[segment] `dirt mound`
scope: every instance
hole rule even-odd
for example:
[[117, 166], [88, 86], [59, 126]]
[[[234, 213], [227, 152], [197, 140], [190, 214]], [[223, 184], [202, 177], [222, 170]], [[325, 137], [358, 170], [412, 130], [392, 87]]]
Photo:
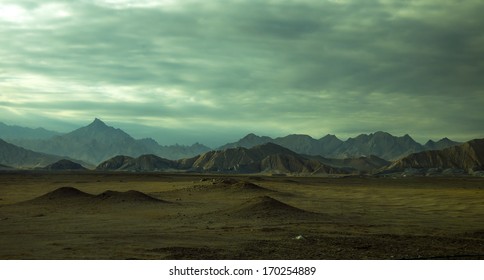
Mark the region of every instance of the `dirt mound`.
[[29, 201], [21, 202], [23, 204], [27, 204], [47, 206], [60, 206], [68, 208], [74, 206], [85, 208], [86, 207], [92, 207], [110, 204], [130, 204], [134, 203], [139, 204], [162, 203], [167, 203], [169, 202], [154, 198], [142, 192], [133, 190], [122, 192], [108, 190], [98, 195], [89, 194], [72, 187], [62, 187]]
[[293, 218], [308, 218], [317, 216], [318, 214], [300, 209], [282, 202], [269, 196], [261, 196], [249, 200], [237, 207], [228, 212], [230, 216], [235, 216], [241, 218], [280, 218], [284, 219]]
[[193, 191], [191, 190], [200, 191], [224, 191], [241, 192], [245, 193], [254, 192], [276, 192], [256, 184], [247, 181], [243, 181], [232, 179], [224, 179], [219, 181], [213, 181], [211, 185], [196, 185], [189, 188], [186, 190]]
[[273, 191], [266, 188], [250, 182], [238, 182], [228, 187], [230, 188], [250, 191], [266, 191], [271, 192]]
[[42, 202], [55, 201], [59, 202], [64, 201], [69, 201], [78, 200], [78, 201], [90, 199], [94, 197], [93, 195], [83, 192], [75, 188], [66, 186], [67, 187], [62, 187], [57, 189], [53, 191], [31, 200], [33, 202]]
[[125, 192], [121, 192], [108, 190], [100, 194], [95, 197], [99, 202], [114, 203], [167, 203], [167, 202], [150, 196], [144, 193], [139, 191], [131, 190]]
[[215, 178], [211, 179], [205, 178], [206, 179], [202, 179], [202, 181], [211, 181], [214, 185], [216, 184], [218, 185], [222, 184], [227, 185], [231, 185], [239, 182], [241, 181], [233, 178]]

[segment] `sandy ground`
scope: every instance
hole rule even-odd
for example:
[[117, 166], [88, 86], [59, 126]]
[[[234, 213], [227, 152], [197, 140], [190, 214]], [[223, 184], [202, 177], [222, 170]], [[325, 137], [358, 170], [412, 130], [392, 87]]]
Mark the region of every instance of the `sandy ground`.
[[323, 178], [165, 174], [113, 173], [94, 173], [0, 172], [0, 259], [484, 259], [484, 178], [365, 178], [359, 177]]

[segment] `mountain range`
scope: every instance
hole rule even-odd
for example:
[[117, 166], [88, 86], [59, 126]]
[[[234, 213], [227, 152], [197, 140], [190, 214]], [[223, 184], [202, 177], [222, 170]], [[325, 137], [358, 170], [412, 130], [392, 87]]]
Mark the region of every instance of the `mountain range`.
[[316, 160], [324, 164], [335, 167], [348, 169], [348, 168], [360, 171], [362, 173], [371, 173], [376, 170], [378, 170], [391, 164], [391, 162], [378, 157], [373, 155], [367, 156], [369, 157], [364, 156], [352, 158], [339, 159], [333, 158], [327, 158], [320, 156], [306, 156], [304, 157]]
[[174, 161], [158, 157], [154, 155], [144, 155], [137, 158], [122, 156], [117, 156], [100, 164], [96, 169], [102, 171], [143, 171], [147, 172], [158, 171], [179, 171], [244, 174], [251, 173], [280, 174], [341, 174], [348, 173], [354, 170], [332, 167], [324, 164], [316, 160], [308, 159], [288, 149], [272, 143], [265, 144], [256, 146], [249, 149], [240, 147], [238, 148], [226, 149], [222, 151], [210, 151], [192, 158], [178, 160]]
[[197, 143], [191, 146], [161, 146], [154, 140], [149, 138], [137, 140], [122, 130], [107, 125], [99, 119], [96, 118], [92, 123], [87, 126], [79, 128], [67, 134], [59, 135], [46, 139], [17, 139], [11, 140], [11, 143], [34, 151], [61, 156], [65, 156], [81, 160], [96, 165], [101, 162], [114, 156], [122, 154], [134, 157], [151, 153], [160, 156], [172, 159], [191, 157], [210, 150], [210, 148]]
[[[454, 146], [440, 150], [430, 150], [411, 154], [398, 160], [391, 162], [375, 156], [340, 159], [325, 158], [320, 156], [304, 156], [271, 142], [249, 148], [239, 147], [207, 152], [195, 157], [173, 161], [161, 158], [154, 155], [144, 155], [137, 158], [122, 156], [117, 156], [100, 164], [96, 169], [102, 171], [142, 171], [146, 172], [161, 171], [173, 171], [246, 174], [251, 173], [305, 175], [374, 173], [387, 174], [406, 172], [410, 169], [419, 171], [414, 174], [427, 174], [430, 168], [433, 174], [464, 174], [484, 175], [484, 139], [475, 139], [460, 145]], [[447, 169], [452, 169], [450, 173]]]
[[249, 134], [236, 142], [224, 145], [218, 148], [220, 151], [228, 148], [241, 147], [250, 148], [257, 145], [271, 142], [289, 149], [299, 154], [323, 156], [324, 157], [341, 159], [348, 158], [365, 157], [373, 155], [388, 160], [395, 160], [413, 153], [431, 149], [441, 149], [460, 144], [460, 143], [452, 141], [447, 138], [442, 139], [436, 142], [430, 140], [423, 146], [411, 138], [408, 134], [401, 137], [397, 137], [385, 132], [380, 131], [372, 134], [361, 134], [354, 138], [350, 138], [345, 141], [339, 139], [333, 135], [327, 135], [319, 139], [315, 139], [307, 135], [300, 135], [296, 134], [280, 137], [274, 139], [267, 136], [258, 136], [254, 134]]
[[182, 160], [182, 166], [188, 164], [192, 169], [204, 171], [217, 172], [252, 173], [304, 173], [308, 174], [321, 173], [329, 173], [344, 172], [335, 168], [327, 166], [318, 161], [306, 158], [288, 149], [273, 143], [266, 143], [264, 144], [255, 146], [249, 149], [241, 147], [216, 151], [212, 151], [190, 159]]
[[[91, 168], [97, 165], [97, 170], [121, 171], [164, 171], [197, 172], [295, 174], [339, 174], [374, 173], [378, 171], [385, 173], [400, 172], [411, 169], [446, 169], [451, 168], [474, 172], [482, 169], [482, 140], [476, 139], [463, 144], [444, 138], [436, 142], [430, 140], [424, 145], [419, 144], [408, 135], [398, 137], [382, 131], [369, 134], [362, 134], [344, 141], [333, 135], [327, 135], [319, 139], [315, 139], [307, 135], [294, 134], [283, 137], [274, 138], [250, 134], [233, 143], [229, 143], [214, 150], [197, 143], [191, 146], [161, 146], [152, 138], [135, 139], [122, 130], [107, 125], [99, 119], [95, 119], [92, 123], [66, 134], [58, 134], [41, 129], [29, 129], [1, 124], [8, 129], [0, 131], [0, 135], [11, 135], [8, 141], [0, 140], [0, 159], [1, 169], [18, 168], [35, 168], [44, 167], [49, 170], [80, 170], [84, 167]], [[35, 139], [34, 135], [36, 131], [48, 132]], [[17, 130], [20, 134], [10, 134]], [[55, 134], [48, 138], [50, 132]]]

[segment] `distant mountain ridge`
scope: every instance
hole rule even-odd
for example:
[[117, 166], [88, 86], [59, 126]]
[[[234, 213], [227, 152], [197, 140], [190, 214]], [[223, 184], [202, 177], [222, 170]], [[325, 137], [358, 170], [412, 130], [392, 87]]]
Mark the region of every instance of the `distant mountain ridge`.
[[[372, 173], [380, 169], [380, 174], [400, 172], [408, 173], [407, 170], [417, 170], [415, 174], [437, 173], [448, 174], [469, 174], [479, 176], [484, 176], [484, 139], [476, 139], [465, 143], [440, 150], [430, 150], [414, 153], [392, 162], [387, 161], [376, 156], [364, 156], [352, 158], [326, 158], [321, 156], [301, 155], [289, 149], [270, 142], [250, 148], [237, 147], [220, 150], [209, 151], [196, 156], [177, 160], [166, 159], [153, 154], [144, 154], [137, 157], [117, 155], [99, 164], [96, 169], [100, 171], [171, 172], [197, 172], [247, 174], [253, 173], [266, 174], [316, 175], [321, 174], [349, 174]], [[0, 169], [7, 170], [11, 168], [41, 168], [47, 170], [82, 170], [81, 162], [63, 157], [49, 154], [36, 152], [16, 146], [0, 139]], [[362, 138], [368, 150], [379, 151], [375, 144], [367, 139], [389, 139], [388, 146], [392, 147], [399, 140], [412, 144], [414, 141], [407, 135], [396, 139], [388, 134], [383, 133], [378, 137], [368, 135]], [[99, 138], [96, 134], [105, 130], [105, 123], [94, 123], [89, 126], [75, 131], [68, 137], [76, 137], [78, 133], [89, 136]], [[135, 140], [121, 130], [108, 127], [111, 136], [118, 133], [120, 138], [124, 137], [128, 143]], [[432, 144], [437, 146], [442, 143], [452, 145], [456, 143], [446, 139]], [[305, 141], [299, 143], [310, 143], [314, 141], [304, 137]]]
[[428, 140], [424, 146], [425, 148], [425, 150], [441, 150], [449, 147], [456, 146], [461, 144], [463, 143], [453, 141], [445, 137], [436, 142], [432, 140]]
[[90, 163], [97, 164], [114, 156], [121, 154], [136, 157], [145, 154], [154, 154], [172, 159], [176, 159], [193, 156], [211, 149], [198, 143], [191, 146], [161, 146], [154, 140], [149, 138], [137, 140], [122, 130], [107, 125], [99, 119], [97, 117], [92, 123], [66, 134], [55, 136], [49, 139], [33, 141], [13, 141], [13, 143], [20, 145], [29, 149], [45, 153], [74, 158]]
[[120, 129], [116, 129], [107, 125], [103, 122], [96, 118], [92, 123], [87, 126], [77, 129], [69, 133], [38, 142], [36, 146], [28, 147], [34, 150], [46, 153], [67, 156], [89, 162], [96, 163], [121, 153], [129, 155], [135, 155], [151, 152], [142, 145], [137, 143], [136, 140]]
[[[75, 159], [90, 166], [104, 163], [107, 170], [121, 169], [134, 171], [178, 169], [221, 172], [261, 172], [265, 170], [273, 170], [270, 172], [296, 173], [333, 172], [328, 167], [332, 167], [341, 171], [358, 170], [366, 173], [377, 170], [409, 155], [425, 151], [440, 150], [462, 144], [446, 138], [436, 141], [429, 140], [425, 145], [419, 144], [407, 134], [399, 137], [380, 131], [368, 134], [362, 134], [344, 141], [330, 134], [318, 139], [302, 134], [293, 134], [282, 137], [273, 138], [266, 136], [260, 136], [250, 133], [236, 142], [226, 144], [215, 150], [198, 143], [188, 146], [173, 145], [169, 146], [161, 146], [153, 138], [136, 139], [120, 129], [109, 126], [96, 117], [92, 123], [68, 133], [54, 136], [46, 139], [25, 138], [5, 141], [20, 147], [9, 146], [14, 150], [13, 154], [22, 154], [18, 147], [42, 154], [29, 154], [28, 156], [15, 158], [10, 155], [8, 160], [0, 163], [8, 166], [32, 168], [52, 163], [63, 158]], [[31, 137], [38, 129], [21, 128]], [[264, 153], [257, 152], [260, 146], [264, 146]], [[6, 124], [0, 123], [1, 129]], [[6, 126], [10, 129], [19, 127]], [[21, 137], [22, 133], [13, 136]], [[7, 132], [0, 130], [0, 134]]]
[[322, 156], [322, 157], [339, 159], [350, 158], [367, 157], [373, 155], [386, 160], [396, 160], [409, 154], [430, 149], [441, 149], [460, 144], [445, 138], [436, 142], [430, 141], [425, 145], [421, 145], [414, 140], [407, 134], [401, 137], [397, 137], [385, 132], [379, 131], [371, 134], [361, 134], [354, 138], [350, 138], [345, 141], [339, 139], [333, 135], [327, 135], [319, 139], [315, 139], [307, 135], [294, 134], [283, 137], [273, 138], [266, 136], [258, 136], [254, 134], [249, 134], [238, 141], [221, 146], [217, 150], [223, 150], [229, 148], [242, 147], [247, 148], [266, 143], [274, 143], [300, 154]]
[[5, 140], [16, 139], [47, 139], [61, 134], [61, 133], [44, 129], [45, 128], [34, 128], [36, 129], [31, 128], [23, 127], [15, 125], [8, 125], [0, 121], [0, 138]]
[[16, 146], [5, 141], [0, 138], [0, 164], [12, 167], [19, 168], [36, 168], [43, 167], [47, 165], [58, 161], [63, 159], [63, 157], [59, 156], [42, 153], [35, 152], [21, 147]]
[[422, 145], [421, 145], [415, 141], [407, 134], [401, 137], [397, 137], [385, 132], [378, 131], [378, 132], [367, 135], [363, 133], [355, 138], [350, 138], [335, 150], [330, 156], [338, 158], [342, 158], [366, 156], [375, 155], [384, 159], [389, 160], [397, 159], [408, 154], [422, 150]]

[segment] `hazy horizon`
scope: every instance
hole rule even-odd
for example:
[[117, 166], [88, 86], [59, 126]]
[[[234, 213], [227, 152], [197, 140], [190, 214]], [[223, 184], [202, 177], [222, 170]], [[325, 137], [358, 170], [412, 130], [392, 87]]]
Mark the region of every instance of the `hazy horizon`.
[[27, 127], [40, 127], [61, 132], [68, 132], [91, 123], [95, 116], [110, 125], [124, 130], [135, 138], [152, 137], [162, 145], [202, 143], [213, 148], [239, 139], [249, 133], [278, 137], [290, 134], [307, 134], [316, 139], [332, 133], [342, 140], [362, 134], [384, 131], [396, 136], [408, 134], [420, 143], [445, 137], [459, 142], [483, 137], [484, 74], [484, 19], [480, 13], [484, 8], [484, 2], [475, 0], [463, 1], [444, 0], [414, 1], [380, 0], [281, 0], [277, 1], [187, 0], [94, 0], [78, 1], [56, 0], [7, 0], [0, 3], [0, 38], [7, 38], [0, 46], [0, 122]]

